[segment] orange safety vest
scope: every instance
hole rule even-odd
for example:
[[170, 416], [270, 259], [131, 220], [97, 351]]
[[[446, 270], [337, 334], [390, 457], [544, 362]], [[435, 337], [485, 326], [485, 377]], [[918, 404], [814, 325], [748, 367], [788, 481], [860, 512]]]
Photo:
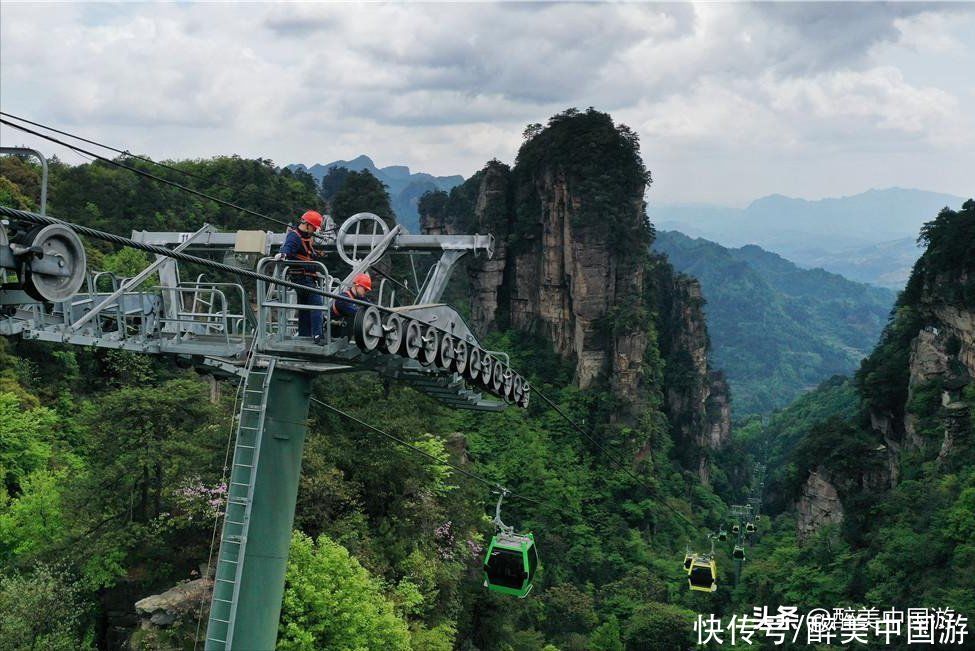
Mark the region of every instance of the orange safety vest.
[[[303, 237], [301, 232], [296, 229], [289, 227], [288, 232], [295, 232], [298, 236], [303, 249], [295, 254], [295, 259], [306, 262], [314, 261], [320, 256], [319, 252], [315, 249], [313, 242], [314, 238], [310, 236], [308, 237]], [[315, 269], [311, 268], [303, 268], [291, 273], [309, 276], [313, 276], [317, 273]]]

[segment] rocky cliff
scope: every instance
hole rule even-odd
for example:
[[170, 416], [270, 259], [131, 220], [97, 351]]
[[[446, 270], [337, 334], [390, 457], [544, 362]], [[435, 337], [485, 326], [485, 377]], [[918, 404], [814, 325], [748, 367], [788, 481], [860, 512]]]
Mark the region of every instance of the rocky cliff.
[[842, 522], [844, 514], [844, 509], [837, 490], [831, 481], [825, 477], [818, 471], [812, 471], [802, 489], [797, 505], [797, 532], [799, 541], [804, 541], [822, 527], [831, 524], [838, 524]]
[[[826, 512], [843, 514], [832, 503], [833, 498], [823, 488], [824, 482], [834, 484], [842, 499], [867, 492], [881, 493], [897, 485], [903, 475], [918, 476], [924, 466], [948, 473], [963, 465], [972, 448], [973, 432], [971, 414], [975, 399], [975, 202], [968, 200], [958, 212], [945, 209], [920, 232], [926, 250], [916, 264], [878, 346], [863, 363], [855, 381], [862, 401], [864, 430], [876, 437], [877, 445], [868, 457], [873, 466], [868, 472], [866, 459], [849, 465], [842, 473], [819, 464], [811, 468], [799, 502], [799, 535], [807, 535], [829, 519], [816, 515]], [[879, 471], [875, 460], [882, 454], [885, 468]]]
[[[717, 447], [728, 441], [730, 417], [726, 382], [708, 367], [708, 341], [697, 281], [676, 275], [665, 261], [648, 254], [653, 232], [646, 217], [643, 195], [649, 177], [641, 161], [634, 136], [624, 127], [614, 125], [608, 115], [591, 111], [556, 116], [546, 129], [531, 136], [520, 151], [513, 169], [495, 160], [448, 195], [428, 195], [421, 203], [421, 228], [428, 233], [491, 232], [498, 242], [493, 260], [475, 259], [468, 266], [472, 325], [480, 335], [499, 329], [513, 329], [545, 338], [562, 357], [574, 361], [576, 384], [585, 390], [605, 382], [622, 406], [616, 416], [623, 421], [633, 421], [647, 404], [655, 372], [646, 360], [659, 350], [692, 360], [686, 372], [696, 378], [685, 387], [665, 387], [666, 407], [679, 442], [691, 442], [696, 450]], [[692, 464], [706, 482], [708, 475], [706, 454]], [[655, 332], [666, 332], [658, 341]]]
[[657, 309], [659, 314], [660, 352], [665, 361], [665, 408], [678, 441], [682, 443], [681, 454], [687, 467], [695, 468], [703, 482], [710, 481], [710, 451], [723, 447], [730, 439], [730, 391], [723, 373], [710, 368], [709, 360], [710, 346], [704, 310], [705, 304], [699, 283], [696, 279], [675, 272], [662, 258], [657, 264], [654, 276], [659, 287]]

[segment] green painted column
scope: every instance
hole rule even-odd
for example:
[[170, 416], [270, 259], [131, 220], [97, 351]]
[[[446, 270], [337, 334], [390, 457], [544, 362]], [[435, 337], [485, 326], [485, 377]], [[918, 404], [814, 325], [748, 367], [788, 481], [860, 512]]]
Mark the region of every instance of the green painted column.
[[[210, 651], [273, 651], [276, 643], [290, 541], [294, 516], [311, 393], [311, 376], [286, 370], [275, 369], [271, 377], [257, 467], [253, 504], [251, 509], [232, 633], [230, 624], [211, 619], [208, 623], [206, 649]], [[230, 617], [229, 603], [232, 599], [234, 572], [238, 561], [239, 546], [222, 540], [218, 560], [211, 617]], [[232, 484], [229, 488], [228, 519], [242, 518], [243, 506], [235, 507], [234, 500], [247, 487]], [[264, 378], [254, 377], [245, 387], [252, 392], [245, 395], [244, 406], [253, 401]], [[235, 450], [235, 459], [245, 464], [249, 461], [246, 446], [248, 438], [243, 430], [238, 437], [238, 447], [243, 440], [244, 448]], [[257, 422], [258, 414], [244, 409], [242, 420], [244, 424]], [[230, 481], [243, 483], [242, 469], [234, 466]], [[229, 644], [221, 644], [213, 640], [226, 640], [230, 633]]]

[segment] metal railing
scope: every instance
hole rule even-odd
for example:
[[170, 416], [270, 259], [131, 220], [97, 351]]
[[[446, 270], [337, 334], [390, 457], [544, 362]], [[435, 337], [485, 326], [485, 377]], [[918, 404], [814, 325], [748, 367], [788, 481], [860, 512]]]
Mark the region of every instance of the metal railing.
[[[175, 312], [175, 317], [160, 316], [159, 320], [161, 328], [174, 335], [174, 341], [186, 340], [195, 336], [217, 337], [225, 346], [243, 345], [246, 332], [246, 319], [243, 306], [246, 306], [246, 296], [243, 286], [233, 283], [206, 283], [190, 282], [176, 287], [168, 286], [157, 286], [163, 296], [175, 294], [179, 299], [177, 303], [179, 307]], [[225, 289], [239, 295], [241, 311], [237, 312], [231, 310]], [[190, 310], [182, 309], [182, 305], [187, 303], [191, 305]], [[190, 297], [187, 301], [183, 296]]]
[[138, 283], [126, 288], [127, 279], [110, 272], [88, 272], [83, 289], [66, 301], [52, 304], [38, 302], [21, 307], [21, 318], [27, 317], [29, 330], [42, 338], [140, 350], [146, 350], [158, 346], [175, 353], [182, 347], [195, 354], [211, 349], [218, 355], [234, 353], [246, 348], [248, 335], [247, 296], [243, 286], [235, 283], [217, 282], [192, 282], [171, 286], [164, 285], [144, 286]]
[[[298, 303], [296, 290], [283, 287], [264, 280], [257, 280], [257, 335], [259, 346], [281, 344], [298, 336], [298, 314], [302, 311], [319, 311], [323, 313], [323, 333], [326, 344], [332, 341], [332, 299], [323, 296], [323, 305], [315, 305]], [[336, 293], [339, 289], [339, 281], [330, 275], [324, 264], [314, 261], [277, 260], [272, 257], [265, 257], [258, 262], [257, 272], [278, 279], [286, 279], [300, 271], [313, 280], [313, 285], [309, 288]]]

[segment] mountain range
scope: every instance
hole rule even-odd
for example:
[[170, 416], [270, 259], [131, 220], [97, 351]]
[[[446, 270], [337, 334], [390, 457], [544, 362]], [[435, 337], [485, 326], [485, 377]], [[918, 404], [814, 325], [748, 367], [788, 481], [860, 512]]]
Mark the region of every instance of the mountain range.
[[780, 408], [833, 374], [850, 374], [876, 343], [896, 297], [892, 290], [858, 283], [822, 269], [804, 269], [778, 255], [753, 244], [731, 249], [704, 239], [693, 239], [676, 231], [660, 231], [652, 248], [666, 255], [677, 270], [700, 280], [713, 352], [714, 366], [725, 370], [731, 387], [735, 417]]
[[732, 248], [755, 244], [778, 252], [801, 267], [821, 267], [859, 281], [897, 289], [903, 288], [911, 268], [921, 251], [915, 244], [920, 225], [934, 219], [944, 206], [958, 208], [965, 199], [959, 196], [913, 189], [889, 188], [869, 191], [851, 196], [810, 201], [776, 194], [757, 199], [743, 209], [703, 204], [672, 204], [650, 205], [650, 217], [660, 230], [676, 230], [695, 237], [702, 237]]
[[397, 217], [398, 222], [402, 224], [411, 232], [419, 232], [419, 216], [417, 210], [418, 199], [426, 192], [436, 190], [448, 191], [465, 181], [462, 175], [436, 176], [421, 172], [412, 173], [409, 167], [400, 165], [378, 168], [372, 159], [364, 154], [350, 160], [338, 160], [325, 164], [315, 164], [310, 167], [300, 164], [293, 164], [286, 166], [293, 171], [298, 170], [309, 172], [319, 184], [331, 167], [345, 167], [352, 171], [360, 171], [367, 170], [375, 176], [387, 186], [390, 195], [391, 205]]

